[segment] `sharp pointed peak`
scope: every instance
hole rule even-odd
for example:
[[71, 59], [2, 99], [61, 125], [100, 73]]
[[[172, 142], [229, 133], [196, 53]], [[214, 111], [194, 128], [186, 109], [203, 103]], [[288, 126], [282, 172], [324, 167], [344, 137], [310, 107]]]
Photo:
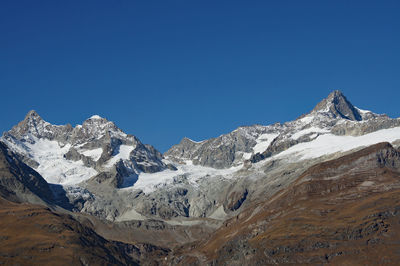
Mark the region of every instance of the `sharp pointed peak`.
[[333, 90], [328, 96], [328, 97], [324, 99], [316, 105], [312, 112], [329, 112], [334, 117], [339, 117], [350, 120], [357, 121], [363, 120], [360, 113], [353, 105], [344, 95], [340, 90]]
[[32, 123], [32, 122], [36, 123], [47, 122], [34, 110], [30, 110], [26, 115], [24, 119], [24, 120], [21, 121], [21, 123]]
[[330, 101], [328, 102], [336, 103], [340, 101], [344, 101], [351, 105], [352, 105], [347, 99], [345, 95], [339, 90], [333, 90], [328, 96], [326, 99]]
[[41, 119], [40, 115], [34, 110], [31, 110], [26, 114], [25, 119], [30, 118], [37, 118], [35, 119], [39, 118]]
[[328, 95], [328, 99], [330, 97], [345, 97], [343, 93], [341, 92], [343, 91], [338, 90], [334, 90]]

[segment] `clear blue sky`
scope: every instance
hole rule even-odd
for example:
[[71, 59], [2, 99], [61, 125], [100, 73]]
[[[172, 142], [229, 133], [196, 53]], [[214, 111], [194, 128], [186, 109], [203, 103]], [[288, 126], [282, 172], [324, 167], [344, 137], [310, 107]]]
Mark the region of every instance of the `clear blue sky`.
[[333, 89], [340, 89], [356, 106], [395, 117], [400, 116], [400, 1], [214, 1], [117, 1], [87, 1], [37, 1], [1, 0], [0, 5], [0, 87], [1, 91], [0, 130], [5, 132], [22, 119], [29, 110], [34, 109], [47, 121], [58, 124], [77, 124], [96, 113], [115, 122], [120, 128], [163, 151], [186, 136], [198, 141], [229, 132], [241, 125], [266, 124], [291, 120], [310, 110]]

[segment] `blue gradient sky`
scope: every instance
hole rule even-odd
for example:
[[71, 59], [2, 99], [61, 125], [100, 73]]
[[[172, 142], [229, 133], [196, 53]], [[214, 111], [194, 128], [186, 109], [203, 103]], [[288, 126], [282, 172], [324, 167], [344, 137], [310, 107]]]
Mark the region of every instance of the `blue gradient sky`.
[[0, 4], [0, 85], [1, 92], [0, 130], [5, 131], [22, 119], [29, 110], [34, 109], [47, 121], [57, 124], [77, 124], [96, 113], [115, 122], [120, 128], [163, 151], [185, 136], [198, 140], [217, 136], [230, 131], [241, 125], [266, 124], [291, 120], [310, 110], [333, 89], [340, 89], [355, 106], [396, 117], [400, 116], [400, 1], [158, 1], [34, 1], [2, 0]]

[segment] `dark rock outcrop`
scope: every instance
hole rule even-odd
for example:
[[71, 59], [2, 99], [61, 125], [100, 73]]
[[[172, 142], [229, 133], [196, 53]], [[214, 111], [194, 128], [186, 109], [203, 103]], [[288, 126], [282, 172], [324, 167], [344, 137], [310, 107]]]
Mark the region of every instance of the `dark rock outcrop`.
[[[54, 200], [52, 192], [47, 182], [34, 170], [21, 161], [14, 153], [10, 151], [4, 143], [0, 142], [0, 183], [3, 192], [2, 195], [9, 200], [20, 202], [27, 201], [36, 203], [40, 203], [40, 199], [48, 203], [52, 202]], [[12, 197], [10, 199], [7, 195]]]

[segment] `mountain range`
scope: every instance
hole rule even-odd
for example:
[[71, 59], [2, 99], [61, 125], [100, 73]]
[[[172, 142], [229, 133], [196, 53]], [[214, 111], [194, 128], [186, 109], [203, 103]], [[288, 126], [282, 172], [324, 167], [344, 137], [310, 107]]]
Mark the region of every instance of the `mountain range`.
[[[162, 155], [152, 145], [144, 144], [135, 136], [125, 133], [112, 122], [97, 115], [92, 116], [79, 125], [54, 125], [46, 121], [34, 111], [30, 111], [23, 120], [1, 136], [0, 143], [0, 200], [1, 230], [0, 261], [9, 264], [36, 262], [42, 264], [86, 264], [237, 265], [256, 265], [297, 263], [375, 264], [395, 264], [400, 258], [398, 239], [400, 232], [399, 206], [400, 194], [400, 119], [356, 108], [340, 91], [333, 91], [309, 112], [292, 121], [267, 125], [244, 126], [215, 138], [199, 141], [184, 138]], [[61, 259], [61, 247], [73, 255], [69, 261]], [[45, 243], [41, 248], [36, 243]]]

